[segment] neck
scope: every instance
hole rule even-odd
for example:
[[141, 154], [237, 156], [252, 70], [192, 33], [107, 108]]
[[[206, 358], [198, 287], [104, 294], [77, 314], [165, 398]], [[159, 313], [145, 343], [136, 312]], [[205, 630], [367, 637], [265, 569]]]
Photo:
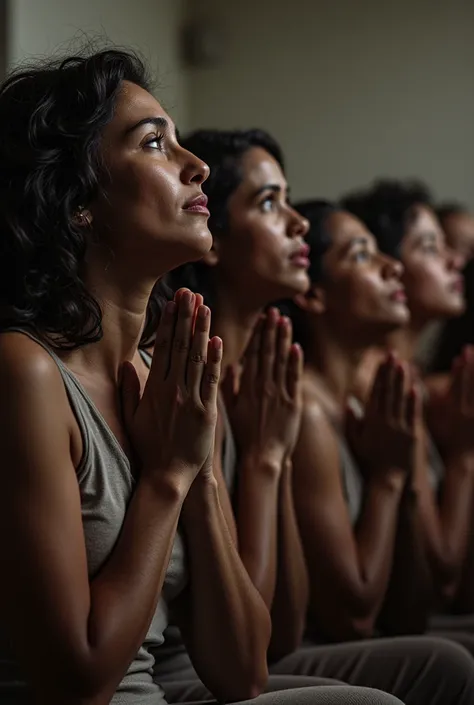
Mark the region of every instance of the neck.
[[319, 377], [323, 378], [325, 385], [338, 403], [344, 404], [353, 387], [356, 374], [365, 351], [365, 347], [356, 347], [345, 338], [330, 330], [320, 321], [318, 328], [311, 337], [311, 341], [305, 353], [305, 365], [308, 370], [313, 372]]
[[136, 357], [145, 321], [148, 301], [154, 284], [152, 280], [138, 282], [129, 271], [121, 277], [111, 265], [110, 270], [101, 266], [96, 274], [93, 262], [88, 269], [87, 288], [98, 303], [102, 313], [102, 339], [96, 343], [87, 345], [72, 352], [68, 357], [72, 362], [92, 368], [103, 376], [115, 381], [119, 379], [121, 368], [124, 361], [131, 361]]
[[254, 329], [259, 317], [262, 312], [262, 308], [253, 308], [221, 296], [218, 306], [213, 309], [213, 334], [219, 335], [224, 340], [223, 357], [223, 369], [239, 363], [248, 345]]
[[411, 321], [408, 325], [395, 331], [387, 337], [386, 350], [395, 350], [400, 358], [409, 362], [414, 362], [415, 360], [421, 336], [425, 328], [425, 324], [420, 322]]

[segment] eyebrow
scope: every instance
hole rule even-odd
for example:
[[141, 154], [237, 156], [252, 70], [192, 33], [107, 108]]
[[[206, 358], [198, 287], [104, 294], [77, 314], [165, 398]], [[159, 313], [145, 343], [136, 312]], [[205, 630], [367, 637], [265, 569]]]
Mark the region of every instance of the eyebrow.
[[126, 132], [127, 135], [133, 132], [138, 129], [144, 125], [151, 125], [159, 128], [164, 130], [168, 128], [169, 124], [167, 120], [163, 117], [147, 117], [142, 119], [127, 129]]
[[438, 234], [434, 232], [431, 232], [427, 231], [429, 232], [424, 232], [420, 233], [414, 238], [414, 242], [415, 244], [419, 244], [424, 241], [428, 240], [432, 242], [436, 242], [438, 238]]
[[254, 194], [255, 198], [262, 194], [262, 193], [266, 191], [270, 191], [275, 193], [279, 193], [283, 190], [281, 185], [275, 184], [265, 184], [267, 185], [263, 186], [257, 190]]

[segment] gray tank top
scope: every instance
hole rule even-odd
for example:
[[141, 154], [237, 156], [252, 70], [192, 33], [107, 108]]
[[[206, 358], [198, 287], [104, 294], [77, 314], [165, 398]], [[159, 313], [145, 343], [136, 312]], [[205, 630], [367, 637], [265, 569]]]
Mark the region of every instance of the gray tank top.
[[[101, 568], [111, 553], [119, 535], [134, 487], [134, 482], [129, 461], [116, 438], [84, 389], [62, 361], [44, 344], [28, 332], [18, 330], [38, 342], [51, 356], [57, 365], [63, 380], [70, 404], [81, 433], [83, 445], [83, 455], [79, 466], [76, 471], [81, 500], [81, 509], [87, 555], [89, 578], [93, 578]], [[111, 701], [112, 705], [162, 705], [164, 701], [163, 690], [153, 678], [154, 661], [159, 658], [159, 647], [163, 642], [163, 634], [168, 622], [169, 604], [183, 589], [187, 581], [185, 549], [182, 537], [178, 530], [174, 543], [161, 598], [146, 638]], [[0, 702], [12, 705], [30, 703], [26, 685], [21, 676], [19, 668], [12, 659], [5, 635], [1, 635], [0, 624]], [[149, 364], [149, 356], [143, 355], [145, 362]]]

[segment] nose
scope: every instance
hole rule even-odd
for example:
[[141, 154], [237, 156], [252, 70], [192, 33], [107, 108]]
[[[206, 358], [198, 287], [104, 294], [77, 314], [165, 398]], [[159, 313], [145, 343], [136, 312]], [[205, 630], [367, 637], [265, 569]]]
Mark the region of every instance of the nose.
[[390, 278], [401, 279], [404, 271], [403, 265], [401, 261], [387, 255], [381, 255], [382, 265], [382, 270], [385, 278]]
[[290, 215], [289, 232], [291, 237], [294, 238], [299, 237], [303, 239], [307, 236], [310, 228], [310, 224], [309, 221], [290, 206]]
[[447, 269], [451, 271], [453, 270], [459, 272], [463, 269], [466, 263], [466, 259], [465, 255], [453, 249], [446, 247], [446, 263]]
[[181, 179], [184, 184], [195, 184], [200, 185], [208, 179], [210, 172], [209, 166], [202, 160], [192, 153], [187, 150], [183, 149], [183, 164], [181, 174]]

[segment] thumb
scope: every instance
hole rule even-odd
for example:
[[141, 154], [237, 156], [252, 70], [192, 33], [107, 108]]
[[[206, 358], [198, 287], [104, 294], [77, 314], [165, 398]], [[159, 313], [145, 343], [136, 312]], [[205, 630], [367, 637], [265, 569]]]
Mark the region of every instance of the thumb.
[[132, 425], [136, 410], [140, 401], [140, 382], [134, 366], [129, 362], [124, 362], [121, 371], [121, 392], [122, 410], [124, 422], [127, 429]]

